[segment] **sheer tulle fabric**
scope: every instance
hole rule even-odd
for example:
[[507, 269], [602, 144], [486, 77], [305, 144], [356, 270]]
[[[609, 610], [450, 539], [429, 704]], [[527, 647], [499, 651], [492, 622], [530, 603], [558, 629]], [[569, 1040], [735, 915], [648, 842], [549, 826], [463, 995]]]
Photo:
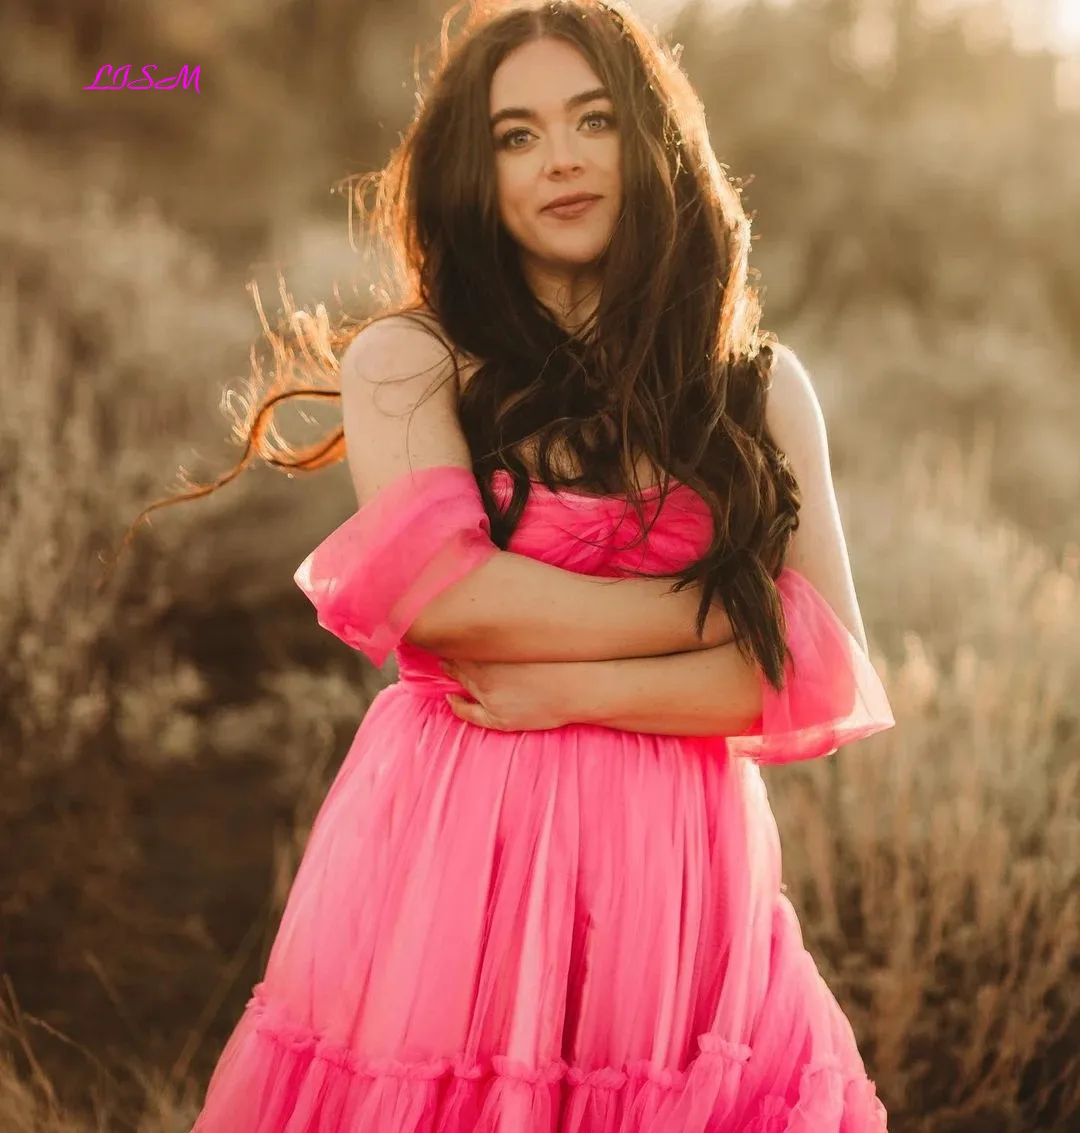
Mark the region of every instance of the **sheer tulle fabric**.
[[748, 734], [727, 738], [728, 752], [765, 763], [782, 763], [828, 755], [841, 746], [892, 727], [894, 720], [883, 684], [865, 652], [821, 596], [801, 574], [785, 569], [777, 582], [787, 622], [785, 638], [790, 654], [785, 671], [785, 683], [779, 691], [763, 679], [763, 711], [756, 727]]
[[381, 667], [425, 605], [496, 552], [475, 479], [468, 468], [437, 466], [406, 474], [391, 483], [339, 527], [299, 566], [294, 580], [315, 605], [320, 624]]
[[[395, 641], [401, 679], [376, 697], [317, 817], [265, 971], [217, 1066], [196, 1133], [883, 1133], [886, 1115], [863, 1068], [850, 1027], [805, 950], [793, 910], [781, 892], [779, 840], [756, 759], [773, 754], [768, 743], [734, 759], [726, 745], [577, 725], [546, 732], [503, 734], [475, 728], [452, 715], [442, 694], [455, 688], [432, 656], [399, 640], [414, 604], [402, 595], [435, 592], [465, 572], [444, 557], [433, 533], [386, 515], [387, 529], [354, 516], [353, 537], [318, 547], [298, 578], [330, 629], [375, 651]], [[642, 562], [618, 530], [633, 519], [620, 501], [552, 493], [537, 487], [510, 549], [569, 568], [610, 575]], [[849, 734], [836, 724], [852, 717], [850, 689], [874, 688], [866, 671], [828, 680], [816, 722], [801, 683], [816, 658], [850, 661], [803, 579], [784, 583], [792, 632], [819, 636], [812, 647], [798, 644], [791, 684], [763, 714], [761, 734], [791, 736], [802, 757]], [[472, 491], [457, 473], [430, 473], [393, 497], [411, 516], [438, 514], [445, 547], [485, 532]], [[649, 537], [646, 561], [662, 572], [704, 544], [708, 513], [685, 491], [655, 503], [663, 512]], [[400, 564], [394, 579], [374, 579], [375, 563]], [[380, 628], [387, 610], [399, 611], [392, 631]]]

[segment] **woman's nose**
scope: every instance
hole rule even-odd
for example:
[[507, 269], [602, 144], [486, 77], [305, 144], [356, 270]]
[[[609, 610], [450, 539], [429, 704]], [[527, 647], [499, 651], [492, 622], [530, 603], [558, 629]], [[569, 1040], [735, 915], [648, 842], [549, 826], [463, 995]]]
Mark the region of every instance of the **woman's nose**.
[[565, 173], [580, 168], [582, 163], [576, 140], [571, 131], [555, 130], [548, 135], [546, 157], [546, 172], [551, 173]]

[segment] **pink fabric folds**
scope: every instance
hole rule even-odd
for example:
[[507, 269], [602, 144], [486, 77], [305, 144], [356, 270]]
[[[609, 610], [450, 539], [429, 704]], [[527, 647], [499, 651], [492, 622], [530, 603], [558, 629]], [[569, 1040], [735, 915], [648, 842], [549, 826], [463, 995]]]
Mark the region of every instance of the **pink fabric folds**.
[[895, 722], [883, 684], [863, 649], [808, 580], [792, 569], [784, 569], [777, 581], [787, 621], [786, 637], [790, 652], [783, 689], [779, 692], [763, 679], [763, 710], [756, 727], [747, 733], [727, 738], [728, 752], [764, 763], [785, 763], [828, 755], [843, 745], [891, 728]]
[[[423, 650], [402, 642], [397, 657], [415, 677], [390, 684], [374, 698], [314, 823], [261, 979], [218, 1064], [192, 1133], [886, 1133], [886, 1116], [858, 1051], [854, 1034], [805, 949], [795, 911], [782, 891], [780, 840], [759, 766], [728, 755], [720, 738], [703, 754], [698, 738], [630, 732], [586, 724], [515, 734], [477, 727], [458, 718], [432, 685], [415, 679]], [[382, 654], [423, 594], [488, 553], [470, 479], [461, 471], [425, 473], [389, 490], [319, 548], [300, 574], [326, 625]], [[625, 501], [537, 491], [509, 548], [567, 570], [605, 578], [639, 569], [662, 575], [712, 538], [707, 510], [663, 507], [644, 550], [627, 536]], [[847, 688], [830, 713], [849, 719], [859, 670], [820, 668], [858, 657], [799, 579], [784, 578], [798, 670], [787, 691], [795, 749], [807, 750], [795, 725], [820, 720], [830, 691]], [[477, 556], [437, 570], [439, 557], [462, 544]], [[779, 744], [777, 697], [768, 716]]]
[[467, 468], [442, 464], [399, 476], [326, 538], [303, 562], [294, 575], [297, 584], [314, 604], [320, 624], [381, 667], [427, 603], [490, 558], [499, 549], [490, 541], [490, 528], [474, 475]]

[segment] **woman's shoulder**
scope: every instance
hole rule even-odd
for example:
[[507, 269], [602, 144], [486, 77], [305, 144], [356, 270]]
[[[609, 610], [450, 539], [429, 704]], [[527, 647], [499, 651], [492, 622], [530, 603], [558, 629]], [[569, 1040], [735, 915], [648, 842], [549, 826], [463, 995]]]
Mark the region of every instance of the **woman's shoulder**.
[[768, 387], [769, 403], [775, 402], [783, 407], [817, 405], [817, 398], [809, 372], [799, 357], [792, 348], [779, 342], [771, 342], [769, 346]]
[[343, 382], [360, 371], [377, 380], [381, 378], [415, 376], [441, 377], [455, 371], [470, 373], [477, 363], [450, 338], [433, 311], [425, 307], [417, 307], [375, 317], [364, 325], [348, 344], [341, 358]]
[[771, 434], [781, 450], [807, 445], [816, 446], [825, 440], [825, 423], [820, 402], [807, 368], [791, 348], [774, 342], [771, 346], [772, 358], [766, 404], [766, 419]]

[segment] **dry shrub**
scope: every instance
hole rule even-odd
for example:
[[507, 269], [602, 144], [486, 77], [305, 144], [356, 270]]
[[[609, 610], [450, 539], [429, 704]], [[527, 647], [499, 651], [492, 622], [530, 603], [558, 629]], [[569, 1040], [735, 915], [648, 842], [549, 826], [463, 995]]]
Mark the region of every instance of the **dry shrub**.
[[[1034, 535], [1038, 543], [1054, 548], [1080, 536], [1080, 447], [1074, 441], [1080, 433], [1080, 359], [1065, 335], [1036, 318], [1022, 326], [990, 309], [953, 320], [892, 298], [878, 302], [853, 300], [835, 328], [811, 312], [787, 329], [784, 336], [803, 354], [813, 373], [828, 419], [835, 463], [844, 481], [872, 477], [890, 497], [901, 453], [927, 429], [976, 448], [976, 466], [965, 460], [974, 483], [963, 483], [964, 500], [996, 511]], [[969, 516], [953, 507], [947, 517], [959, 520], [961, 531], [948, 535], [950, 551], [969, 529]], [[894, 545], [902, 552], [908, 524], [926, 517], [905, 515], [895, 529]], [[907, 461], [907, 475], [930, 476], [936, 462]], [[880, 572], [868, 561], [867, 580], [872, 587], [883, 573], [891, 583], [900, 572]], [[946, 548], [935, 554], [931, 569], [951, 569]], [[957, 612], [964, 616], [980, 608], [976, 602]], [[921, 577], [916, 571], [909, 581], [918, 586]]]
[[[247, 331], [240, 304], [215, 295], [215, 269], [199, 249], [144, 208], [130, 215], [116, 211], [106, 196], [90, 195], [80, 211], [49, 221], [28, 208], [0, 215], [0, 245], [6, 270], [0, 285], [0, 472], [0, 522], [8, 551], [0, 566], [0, 697], [11, 713], [0, 721], [0, 742], [7, 762], [62, 763], [76, 758], [86, 742], [111, 730], [118, 712], [113, 668], [118, 650], [130, 655], [143, 639], [139, 631], [171, 604], [167, 567], [184, 547], [190, 516], [146, 539], [109, 574], [106, 569], [127, 523], [183, 455], [176, 440], [206, 414], [208, 382], [197, 377], [211, 368]], [[203, 327], [203, 342], [191, 338], [191, 325]]]
[[[876, 487], [860, 494], [860, 546], [874, 548], [867, 561], [925, 597], [928, 633], [900, 632], [909, 621], [875, 608], [901, 642], [898, 660], [886, 670], [898, 727], [825, 763], [785, 769], [771, 777], [776, 813], [785, 838], [787, 882], [803, 920], [807, 941], [851, 1017], [882, 1091], [894, 1112], [893, 1129], [1065, 1129], [1080, 1113], [1080, 720], [1074, 694], [1080, 675], [1080, 550], [1055, 562], [1014, 527], [995, 518], [986, 503], [987, 460], [960, 459], [957, 446], [923, 443], [913, 450], [894, 509], [873, 528]], [[903, 530], [888, 521], [907, 515]]]
[[[0, 1004], [0, 1036], [26, 1054], [32, 1071], [25, 1074], [19, 1072], [12, 1057], [0, 1047], [0, 1128], [6, 1133], [112, 1133], [116, 1128], [109, 1099], [103, 1099], [92, 1123], [62, 1106], [48, 1073], [34, 1060], [27, 1030], [39, 1021], [25, 1018], [16, 1004]], [[155, 1070], [138, 1068], [133, 1071], [144, 1089], [146, 1103], [141, 1116], [133, 1127], [133, 1133], [188, 1133], [198, 1112], [199, 1099], [190, 1087], [178, 1087]]]
[[53, 1102], [51, 1089], [48, 1085], [25, 1078], [16, 1070], [12, 1059], [0, 1049], [0, 1127], [8, 1133], [91, 1133], [92, 1128], [73, 1114], [64, 1114]]
[[[382, 681], [378, 673], [355, 664], [350, 671], [264, 673], [251, 704], [213, 707], [198, 723], [198, 758], [163, 764], [157, 758], [103, 775], [113, 813], [107, 829], [93, 797], [81, 799], [81, 812], [43, 832], [29, 850], [54, 852], [66, 878], [76, 878], [87, 899], [74, 907], [49, 892], [53, 869], [26, 870], [23, 886], [5, 897], [12, 929], [30, 916], [41, 937], [50, 939], [50, 965], [72, 992], [59, 1019], [50, 995], [39, 1016], [18, 1008], [10, 985], [11, 1008], [0, 1005], [0, 1128], [6, 1133], [84, 1133], [130, 1129], [140, 1133], [186, 1133], [194, 1118], [208, 1069], [262, 969], [272, 935], [312, 822], [350, 738]], [[89, 797], [90, 768], [68, 768]], [[93, 970], [90, 988], [70, 979], [70, 972]], [[237, 777], [234, 772], [257, 757], [262, 769]], [[149, 855], [144, 836], [151, 825], [157, 850]]]
[[[0, 523], [7, 551], [0, 561], [0, 817], [7, 841], [0, 869], [4, 973], [39, 1025], [32, 1035], [58, 1087], [50, 1093], [46, 1071], [20, 1080], [6, 1061], [0, 1072], [0, 1129], [64, 1129], [66, 1105], [90, 1099], [102, 1122], [136, 1095], [155, 1099], [153, 1058], [169, 1066], [188, 1025], [198, 1030], [203, 1017], [189, 1005], [212, 1000], [234, 944], [258, 917], [264, 935], [275, 821], [290, 826], [284, 770], [315, 745], [301, 705], [258, 662], [282, 666], [305, 603], [300, 595], [266, 634], [244, 611], [244, 602], [266, 597], [266, 575], [251, 579], [253, 532], [273, 530], [274, 499], [255, 481], [143, 531], [132, 550], [107, 571], [127, 524], [181, 462], [191, 467], [190, 438], [206, 434], [231, 357], [243, 368], [257, 321], [241, 288], [229, 286], [196, 243], [164, 222], [151, 208], [119, 209], [106, 195], [92, 195], [48, 219], [27, 199], [0, 213]], [[189, 849], [192, 845], [217, 846], [202, 877]], [[324, 732], [336, 724], [331, 685], [320, 700]], [[215, 819], [214, 788], [222, 809], [242, 815], [229, 827]], [[277, 596], [294, 589], [285, 569], [272, 571]], [[353, 728], [366, 703], [353, 695], [346, 708]], [[115, 1051], [126, 1047], [138, 1055], [118, 1073]], [[21, 1074], [30, 1075], [25, 1043], [16, 1057]], [[306, 608], [302, 623], [309, 638], [319, 634]], [[260, 935], [242, 962], [256, 964]], [[286, 562], [295, 554], [284, 539], [277, 552]], [[222, 463], [213, 452], [194, 473]]]

